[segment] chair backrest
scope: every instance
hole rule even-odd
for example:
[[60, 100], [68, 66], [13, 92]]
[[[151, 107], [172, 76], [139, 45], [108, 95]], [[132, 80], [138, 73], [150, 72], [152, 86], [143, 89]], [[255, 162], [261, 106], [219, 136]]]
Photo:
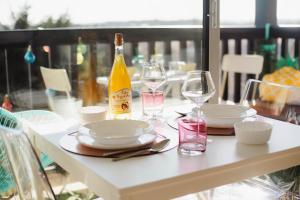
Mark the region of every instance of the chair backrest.
[[[33, 200], [55, 200], [56, 198], [51, 187], [46, 175], [30, 142], [26, 135], [25, 135], [21, 129], [12, 129], [0, 126], [0, 143], [1, 155], [0, 160], [1, 174], [0, 172], [1, 181], [7, 181], [5, 182], [11, 186], [6, 188], [10, 190], [0, 194], [1, 199], [5, 194], [12, 199]], [[1, 178], [6, 176], [6, 179]]]
[[241, 97], [240, 104], [243, 105], [253, 107], [257, 112], [260, 115], [269, 117], [284, 121], [292, 122], [292, 123], [300, 125], [300, 87], [293, 86], [289, 85], [284, 85], [272, 82], [249, 79], [246, 84]]
[[220, 97], [222, 98], [224, 93], [226, 80], [228, 75], [228, 72], [240, 73], [249, 74], [255, 74], [255, 78], [258, 79], [259, 75], [262, 71], [264, 58], [260, 55], [230, 55], [228, 54], [223, 56], [223, 60], [222, 62], [221, 69], [223, 70], [223, 74], [221, 86]]
[[47, 89], [56, 90], [56, 91], [65, 92], [67, 96], [67, 98], [64, 96], [60, 95], [56, 95], [49, 93], [45, 93], [47, 94], [49, 106], [51, 110], [60, 115], [66, 117], [78, 118], [78, 113], [77, 109], [82, 106], [82, 101], [77, 101], [73, 98], [71, 96], [71, 87], [69, 79], [67, 73], [65, 69], [51, 69], [43, 67], [40, 67], [40, 68], [45, 85]]
[[65, 69], [51, 69], [43, 67], [40, 67], [40, 68], [45, 85], [47, 89], [50, 89], [63, 92], [70, 93], [71, 91], [71, 87], [69, 79], [67, 73]]
[[232, 55], [226, 54], [228, 55], [224, 55], [222, 63], [222, 70], [226, 72], [246, 73], [249, 74], [260, 74], [262, 70], [263, 66], [263, 60], [264, 60], [263, 56], [259, 55]]

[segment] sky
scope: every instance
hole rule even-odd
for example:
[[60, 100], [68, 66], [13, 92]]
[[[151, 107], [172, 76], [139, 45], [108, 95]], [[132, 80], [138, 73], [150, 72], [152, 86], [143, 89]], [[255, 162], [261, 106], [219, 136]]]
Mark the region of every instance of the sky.
[[[116, 21], [130, 21], [155, 20], [175, 20], [198, 19], [202, 19], [202, 0], [46, 0], [0, 0], [0, 23], [12, 25], [11, 12], [18, 12], [25, 4], [30, 5], [29, 15], [29, 19], [32, 24], [36, 24], [50, 16], [54, 18], [66, 13], [70, 16], [72, 23], [79, 24], [91, 24]], [[220, 0], [221, 12], [221, 23], [236, 21], [237, 22], [247, 24], [253, 24], [255, 11], [255, 0]], [[288, 0], [291, 1], [298, 1], [296, 0]]]
[[279, 22], [286, 23], [287, 23], [290, 21], [298, 21], [299, 24], [300, 18], [299, 12], [300, 4], [300, 0], [277, 0], [277, 17], [280, 19]]
[[[26, 3], [31, 6], [29, 13], [29, 20], [35, 24], [49, 16], [57, 17], [61, 14], [66, 13], [71, 17], [72, 22], [80, 24], [105, 22], [114, 21], [141, 20], [161, 19], [168, 20], [200, 18], [202, 14], [202, 1], [200, 0], [125, 0], [50, 0], [0, 0], [0, 22], [7, 24], [11, 23], [10, 15], [11, 11], [17, 11]], [[186, 6], [188, 5], [194, 5], [192, 6]]]

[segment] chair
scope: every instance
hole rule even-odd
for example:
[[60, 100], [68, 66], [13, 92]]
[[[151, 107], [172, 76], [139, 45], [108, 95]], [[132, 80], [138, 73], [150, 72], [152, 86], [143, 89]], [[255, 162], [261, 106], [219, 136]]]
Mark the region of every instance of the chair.
[[[75, 99], [71, 97], [70, 92], [71, 94], [71, 87], [69, 79], [67, 73], [65, 69], [51, 69], [43, 67], [40, 67], [41, 72], [45, 85], [46, 88], [48, 92], [47, 95], [50, 109], [59, 114], [65, 117], [78, 118], [78, 111], [77, 113], [78, 108], [82, 106], [82, 101], [75, 101]], [[63, 92], [67, 95], [65, 96], [55, 96], [52, 91], [56, 91]]]
[[225, 88], [226, 80], [228, 76], [228, 72], [240, 73], [251, 74], [255, 74], [255, 79], [258, 79], [263, 67], [263, 60], [264, 62], [263, 56], [259, 55], [232, 55], [226, 54], [228, 55], [224, 55], [221, 67], [224, 73], [223, 74], [221, 86], [220, 97], [222, 99], [224, 92]]
[[258, 111], [256, 112], [260, 115], [280, 120], [289, 122], [300, 125], [300, 87], [290, 86], [277, 84], [272, 82], [249, 79], [247, 82], [241, 97], [240, 104], [243, 105], [252, 107]]
[[67, 73], [65, 69], [51, 69], [43, 67], [40, 67], [40, 68], [45, 85], [47, 89], [50, 89], [62, 92], [65, 92], [68, 97], [70, 97], [71, 87]]
[[17, 129], [7, 128], [0, 125], [0, 148], [1, 152], [0, 161], [0, 166], [1, 170], [0, 172], [1, 182], [2, 186], [6, 182], [8, 191], [0, 193], [0, 199], [44, 200], [55, 200], [56, 198], [51, 187], [48, 179], [46, 174], [43, 169], [33, 148], [29, 140], [26, 135], [21, 129]]

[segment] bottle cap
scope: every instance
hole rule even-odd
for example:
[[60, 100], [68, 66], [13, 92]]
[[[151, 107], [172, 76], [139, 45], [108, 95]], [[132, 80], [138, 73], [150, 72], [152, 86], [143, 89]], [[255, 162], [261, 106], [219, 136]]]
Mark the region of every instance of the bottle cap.
[[115, 42], [114, 42], [116, 46], [120, 46], [123, 45], [123, 41], [124, 43], [123, 38], [123, 34], [121, 33], [115, 33]]

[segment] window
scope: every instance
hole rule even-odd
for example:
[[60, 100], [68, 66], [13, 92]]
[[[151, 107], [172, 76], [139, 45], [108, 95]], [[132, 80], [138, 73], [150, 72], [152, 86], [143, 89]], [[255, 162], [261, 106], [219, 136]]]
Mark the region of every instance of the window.
[[255, 0], [220, 0], [220, 20], [221, 26], [254, 26], [255, 20]]
[[277, 0], [277, 21], [280, 26], [299, 26], [300, 24], [300, 17], [299, 13], [300, 1], [298, 0]]
[[[30, 26], [35, 28], [39, 26], [43, 21], [45, 24], [50, 17], [55, 22], [59, 17], [64, 16], [68, 18], [72, 26], [114, 26], [112, 27], [123, 26], [154, 25], [181, 25], [202, 24], [202, 8], [203, 0], [197, 0], [132, 0], [128, 1], [120, 0], [109, 0], [105, 1], [93, 0], [80, 1], [64, 0], [38, 1], [40, 0], [1, 0], [0, 5], [0, 24], [13, 27], [14, 21], [12, 17], [12, 13], [17, 14], [23, 10], [27, 10], [28, 16], [28, 21]], [[25, 5], [27, 5], [28, 9], [24, 9]]]

